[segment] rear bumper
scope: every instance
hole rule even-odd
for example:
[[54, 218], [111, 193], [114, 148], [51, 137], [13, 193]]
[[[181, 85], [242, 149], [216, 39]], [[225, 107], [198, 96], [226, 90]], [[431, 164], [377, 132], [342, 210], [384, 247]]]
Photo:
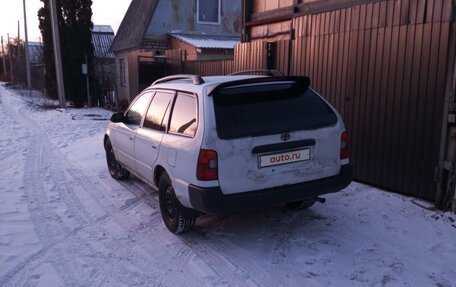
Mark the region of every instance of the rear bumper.
[[282, 186], [274, 188], [229, 195], [224, 195], [219, 187], [211, 188], [204, 188], [192, 185], [189, 185], [189, 192], [190, 202], [193, 208], [199, 211], [210, 214], [223, 214], [241, 211], [268, 207], [274, 205], [300, 200], [313, 198], [320, 195], [337, 192], [348, 186], [352, 180], [352, 165], [343, 165], [339, 174], [331, 177], [298, 184]]

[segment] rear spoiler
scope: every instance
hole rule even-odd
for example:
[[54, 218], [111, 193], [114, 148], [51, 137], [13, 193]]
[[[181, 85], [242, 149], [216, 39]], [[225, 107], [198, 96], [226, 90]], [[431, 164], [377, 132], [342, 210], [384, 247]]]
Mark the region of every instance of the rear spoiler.
[[234, 88], [238, 86], [250, 85], [257, 84], [269, 84], [285, 82], [291, 82], [295, 83], [294, 86], [303, 92], [309, 88], [310, 84], [310, 78], [306, 76], [276, 76], [272, 77], [262, 77], [246, 79], [233, 81], [222, 83], [214, 87], [212, 91], [208, 92], [208, 96], [219, 93], [224, 89], [229, 88]]

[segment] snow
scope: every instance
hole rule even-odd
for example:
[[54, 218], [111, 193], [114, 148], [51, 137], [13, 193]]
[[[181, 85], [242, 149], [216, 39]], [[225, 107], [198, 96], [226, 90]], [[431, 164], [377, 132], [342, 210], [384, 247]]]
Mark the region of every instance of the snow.
[[436, 211], [430, 203], [385, 191], [358, 183], [353, 183], [344, 191], [326, 196], [328, 202], [300, 211], [289, 211], [282, 207], [240, 213], [228, 216], [204, 216], [198, 219], [195, 231], [179, 236], [169, 233], [161, 220], [157, 198], [157, 192], [134, 178], [124, 182], [113, 181], [107, 170], [102, 142], [105, 128], [111, 113], [102, 109], [45, 109], [43, 104], [48, 102], [35, 95], [30, 97], [0, 85], [0, 231], [0, 286], [456, 286], [456, 214]]
[[220, 49], [234, 49], [235, 45], [240, 44], [240, 37], [222, 36], [211, 35], [199, 34], [188, 34], [175, 32], [171, 32], [170, 35], [175, 38], [186, 43], [191, 45], [197, 48]]

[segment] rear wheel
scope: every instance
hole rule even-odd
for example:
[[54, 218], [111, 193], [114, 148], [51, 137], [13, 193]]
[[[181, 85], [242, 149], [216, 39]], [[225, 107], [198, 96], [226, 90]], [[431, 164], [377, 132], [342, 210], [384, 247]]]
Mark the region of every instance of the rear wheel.
[[176, 197], [174, 189], [168, 175], [164, 172], [160, 178], [159, 185], [159, 197], [160, 209], [163, 220], [168, 229], [173, 233], [178, 234], [185, 232], [191, 229], [194, 225], [196, 220], [196, 216], [195, 212], [181, 205]]
[[122, 167], [120, 163], [116, 160], [113, 149], [112, 145], [109, 139], [107, 139], [105, 145], [107, 163], [110, 174], [114, 179], [119, 180], [124, 180], [128, 178], [130, 173], [125, 169]]
[[300, 200], [286, 203], [285, 206], [290, 210], [296, 210], [305, 209], [309, 208], [315, 204], [316, 200], [312, 199], [308, 199], [306, 200]]

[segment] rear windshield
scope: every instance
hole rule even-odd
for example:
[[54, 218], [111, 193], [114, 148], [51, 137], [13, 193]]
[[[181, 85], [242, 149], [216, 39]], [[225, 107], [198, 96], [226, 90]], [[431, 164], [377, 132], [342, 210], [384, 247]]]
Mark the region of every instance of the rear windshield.
[[219, 90], [213, 95], [217, 129], [218, 136], [222, 139], [228, 139], [252, 136], [260, 136], [300, 130], [316, 129], [336, 124], [337, 118], [332, 109], [314, 92], [310, 89], [304, 89], [293, 84], [293, 82], [276, 83], [271, 84], [255, 85], [246, 85], [226, 88]]

